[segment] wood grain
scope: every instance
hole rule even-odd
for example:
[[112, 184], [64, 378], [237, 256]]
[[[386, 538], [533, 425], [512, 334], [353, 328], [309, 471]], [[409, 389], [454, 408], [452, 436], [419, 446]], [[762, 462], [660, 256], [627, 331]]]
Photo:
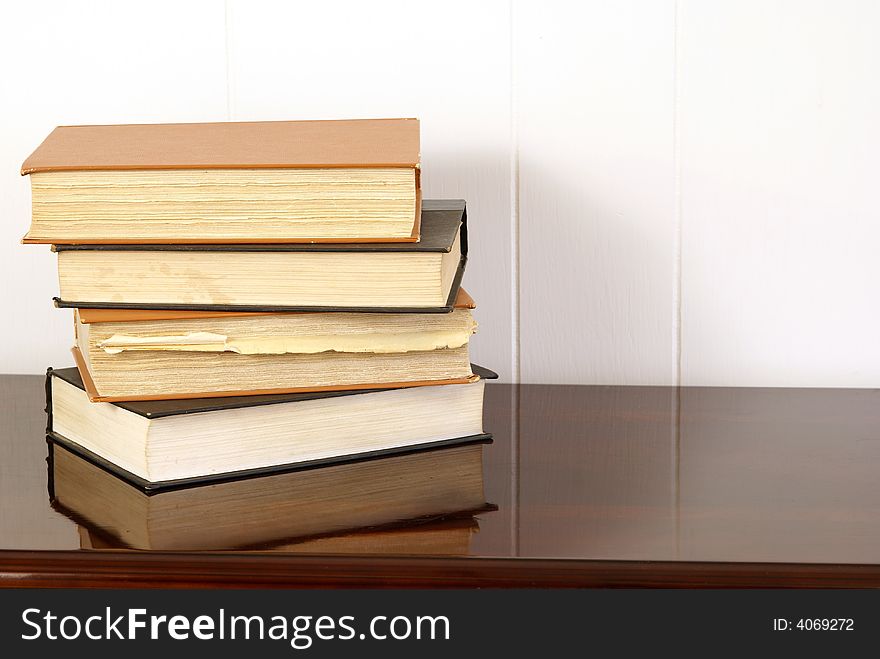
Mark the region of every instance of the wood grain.
[[0, 586], [352, 587], [445, 587], [572, 586], [631, 587], [880, 587], [880, 495], [875, 476], [880, 465], [880, 390], [623, 387], [488, 384], [484, 427], [495, 434], [495, 443], [484, 448], [484, 497], [498, 508], [477, 514], [474, 538], [459, 556], [439, 559], [428, 552], [379, 557], [370, 555], [293, 554], [222, 546], [210, 553], [117, 551], [111, 538], [98, 550], [80, 551], [77, 525], [48, 506], [41, 378], [0, 376], [0, 416], [7, 421], [0, 429]]
[[877, 588], [880, 583], [880, 565], [723, 564], [678, 562], [596, 561], [576, 562], [547, 559], [523, 561], [488, 558], [484, 559], [270, 555], [252, 556], [208, 555], [188, 557], [177, 554], [137, 554], [112, 552], [44, 553], [6, 552], [0, 555], [0, 587], [29, 588], [474, 588], [479, 587], [508, 588], [617, 588], [774, 588]]

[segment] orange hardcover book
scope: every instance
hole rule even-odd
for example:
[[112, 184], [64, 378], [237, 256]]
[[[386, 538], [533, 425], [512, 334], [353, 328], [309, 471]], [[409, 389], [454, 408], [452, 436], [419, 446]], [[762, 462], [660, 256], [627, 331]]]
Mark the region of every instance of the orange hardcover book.
[[76, 346], [73, 352], [87, 393], [92, 401], [147, 400], [295, 392], [332, 391], [464, 383], [477, 379], [469, 360], [469, 338], [478, 329], [470, 311], [476, 306], [470, 295], [460, 288], [451, 313], [265, 313], [208, 312], [183, 310], [77, 309], [75, 313]]
[[359, 120], [250, 122], [83, 126], [58, 126], [22, 164], [21, 174], [30, 176], [33, 201], [32, 223], [23, 243], [116, 244], [358, 242], [417, 242], [419, 237], [420, 200], [419, 163], [419, 123], [417, 119], [367, 119]]

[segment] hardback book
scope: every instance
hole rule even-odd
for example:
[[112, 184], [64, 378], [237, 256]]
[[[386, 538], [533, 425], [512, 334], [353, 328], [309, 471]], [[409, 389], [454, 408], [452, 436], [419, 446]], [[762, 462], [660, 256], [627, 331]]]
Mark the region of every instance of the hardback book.
[[199, 245], [180, 244], [124, 245], [116, 244], [56, 245], [60, 288], [59, 306], [85, 308], [125, 308], [260, 311], [275, 310], [450, 311], [466, 264], [467, 246], [465, 201], [461, 200], [426, 200], [422, 207], [421, 238], [418, 243], [325, 243], [297, 244]]
[[350, 389], [398, 386], [405, 383], [466, 382], [474, 377], [470, 366], [468, 342], [476, 327], [470, 311], [475, 303], [461, 288], [453, 312], [445, 314], [421, 313], [255, 313], [113, 309], [80, 309], [75, 312], [76, 358], [89, 397], [94, 401], [135, 400], [335, 389]]
[[[316, 465], [410, 449], [441, 446], [466, 439], [486, 438], [482, 425], [483, 379], [470, 383], [354, 392], [350, 391], [113, 403], [91, 402], [76, 368], [66, 368], [47, 372], [47, 435], [77, 450], [105, 462], [106, 466], [144, 489], [157, 489], [268, 472], [297, 465]], [[473, 367], [490, 378], [495, 374]]]
[[[174, 488], [150, 493], [127, 482], [108, 469], [67, 446], [49, 440], [49, 495], [55, 507], [94, 533], [129, 548], [163, 550], [213, 550], [308, 543], [334, 545], [330, 537], [368, 528], [410, 525], [451, 516], [462, 517], [493, 508], [484, 499], [482, 460], [483, 440], [466, 441], [441, 449], [413, 451], [385, 457], [354, 460], [329, 466], [297, 469], [256, 477], [225, 481], [207, 485]], [[337, 540], [336, 547], [346, 544]]]
[[[182, 547], [144, 545], [133, 547], [127, 544], [120, 538], [82, 520], [78, 514], [69, 512], [63, 506], [57, 505], [56, 509], [77, 521], [81, 549], [91, 550], [122, 549], [173, 550], [220, 550], [233, 549], [254, 552], [308, 554], [334, 554], [436, 556], [462, 556], [470, 554], [473, 537], [480, 531], [479, 520], [469, 512], [460, 518], [456, 512], [452, 517], [426, 520], [420, 519], [344, 532], [278, 541], [273, 538], [267, 542], [241, 547], [223, 546], [207, 541], [204, 546], [186, 544]], [[487, 508], [486, 513], [496, 508], [492, 506]]]
[[22, 165], [21, 174], [30, 176], [32, 195], [32, 223], [24, 243], [272, 243], [295, 242], [416, 242], [419, 236], [419, 122], [415, 119], [371, 119], [361, 120], [83, 126], [58, 126]]

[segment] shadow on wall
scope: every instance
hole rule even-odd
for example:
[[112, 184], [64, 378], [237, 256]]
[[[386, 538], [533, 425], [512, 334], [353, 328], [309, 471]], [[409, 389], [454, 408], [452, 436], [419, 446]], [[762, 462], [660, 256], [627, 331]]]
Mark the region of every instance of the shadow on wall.
[[471, 360], [499, 373], [501, 382], [510, 382], [512, 378], [513, 333], [511, 325], [511, 302], [513, 293], [511, 267], [510, 157], [506, 150], [451, 153], [441, 152], [422, 157], [422, 185], [424, 198], [463, 198], [467, 201], [469, 254], [463, 285], [478, 303], [474, 314], [480, 328], [471, 343]]

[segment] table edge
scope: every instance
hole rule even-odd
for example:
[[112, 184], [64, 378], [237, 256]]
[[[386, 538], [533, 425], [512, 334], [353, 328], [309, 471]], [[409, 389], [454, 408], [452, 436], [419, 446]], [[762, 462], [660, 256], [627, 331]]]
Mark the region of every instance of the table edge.
[[0, 550], [0, 587], [15, 588], [478, 588], [791, 588], [880, 588], [880, 564], [752, 563], [505, 558], [206, 553], [107, 551], [46, 551]]

